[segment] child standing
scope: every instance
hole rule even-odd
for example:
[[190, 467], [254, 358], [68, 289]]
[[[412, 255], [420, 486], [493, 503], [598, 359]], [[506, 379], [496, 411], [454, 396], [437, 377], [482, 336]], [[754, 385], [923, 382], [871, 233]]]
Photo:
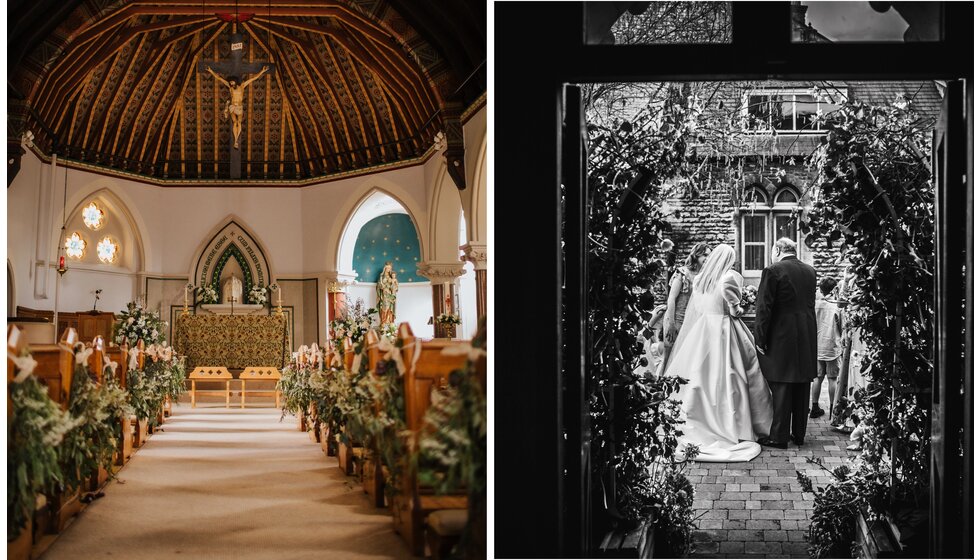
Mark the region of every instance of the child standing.
[[833, 404], [836, 390], [836, 381], [839, 373], [841, 353], [841, 334], [842, 330], [840, 312], [836, 302], [832, 302], [827, 299], [836, 286], [838, 281], [826, 276], [819, 284], [820, 294], [815, 303], [815, 311], [817, 327], [817, 357], [818, 361], [817, 376], [811, 388], [811, 396], [812, 406], [810, 414], [810, 418], [818, 418], [826, 412], [818, 406], [819, 397], [824, 379], [826, 376], [830, 401]]

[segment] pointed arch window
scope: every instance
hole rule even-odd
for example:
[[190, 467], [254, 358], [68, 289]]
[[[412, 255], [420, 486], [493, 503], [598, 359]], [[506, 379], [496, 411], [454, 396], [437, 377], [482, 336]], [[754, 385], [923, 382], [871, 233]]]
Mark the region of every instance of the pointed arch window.
[[753, 186], [746, 194], [746, 203], [739, 211], [738, 223], [738, 246], [742, 268], [742, 274], [747, 277], [760, 277], [762, 269], [771, 264], [770, 248], [777, 239], [787, 237], [800, 244], [798, 221], [800, 209], [800, 195], [794, 187], [786, 185], [780, 188], [771, 196], [759, 186]]

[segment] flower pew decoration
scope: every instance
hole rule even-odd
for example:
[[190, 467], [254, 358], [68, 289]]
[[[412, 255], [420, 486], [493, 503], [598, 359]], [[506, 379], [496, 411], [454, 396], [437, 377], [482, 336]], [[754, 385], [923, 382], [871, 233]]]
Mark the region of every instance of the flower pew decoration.
[[267, 292], [268, 288], [257, 285], [254, 285], [250, 290], [248, 295], [249, 301], [255, 304], [265, 305], [268, 301], [268, 297]]
[[168, 323], [162, 320], [157, 312], [145, 309], [138, 302], [129, 302], [126, 310], [121, 313], [119, 321], [115, 324], [114, 333], [114, 342], [119, 345], [127, 344], [132, 347], [136, 345], [139, 340], [143, 340], [146, 345], [155, 344], [163, 342]]
[[209, 285], [205, 285], [195, 289], [199, 297], [201, 303], [206, 304], [214, 304], [218, 303], [218, 292], [213, 286]]

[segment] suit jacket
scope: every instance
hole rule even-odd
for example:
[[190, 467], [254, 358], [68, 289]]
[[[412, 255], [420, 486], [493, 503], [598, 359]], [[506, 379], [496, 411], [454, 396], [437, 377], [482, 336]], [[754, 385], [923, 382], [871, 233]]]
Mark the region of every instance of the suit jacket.
[[757, 345], [765, 351], [765, 355], [759, 357], [764, 377], [770, 382], [791, 382], [800, 383], [813, 381], [817, 373], [817, 330], [815, 312], [816, 273], [814, 268], [800, 261], [794, 256], [788, 256], [763, 270], [756, 303], [755, 337]]

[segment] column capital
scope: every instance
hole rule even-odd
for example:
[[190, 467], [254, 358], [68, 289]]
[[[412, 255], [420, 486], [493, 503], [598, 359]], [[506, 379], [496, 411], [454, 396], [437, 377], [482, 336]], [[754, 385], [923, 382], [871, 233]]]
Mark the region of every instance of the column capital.
[[416, 264], [418, 274], [428, 279], [433, 284], [440, 284], [448, 282], [454, 283], [456, 279], [464, 274], [463, 264], [460, 262], [421, 262]]
[[471, 241], [466, 244], [459, 247], [465, 254], [460, 260], [473, 263], [475, 270], [486, 270], [487, 266], [487, 244], [475, 241]]
[[335, 271], [328, 271], [323, 274], [324, 281], [325, 281], [328, 293], [336, 293], [345, 291], [347, 287], [354, 284], [356, 280], [356, 273], [346, 273]]

